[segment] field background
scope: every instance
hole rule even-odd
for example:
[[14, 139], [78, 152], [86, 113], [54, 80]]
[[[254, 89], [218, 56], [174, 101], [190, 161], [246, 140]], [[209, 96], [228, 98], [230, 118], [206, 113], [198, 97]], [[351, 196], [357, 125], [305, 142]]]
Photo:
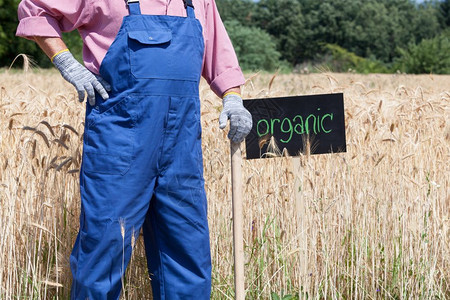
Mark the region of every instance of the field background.
[[[247, 299], [450, 299], [450, 243], [449, 239], [450, 211], [450, 75], [364, 75], [327, 73], [303, 75], [282, 75], [249, 73], [243, 94], [245, 98], [343, 92], [345, 100], [348, 152], [340, 154], [244, 161], [243, 166], [246, 279]], [[78, 170], [80, 166], [84, 111], [84, 104], [77, 103], [75, 90], [54, 71], [3, 71], [0, 77], [0, 299], [68, 299], [71, 279], [68, 258], [77, 232], [79, 211]], [[204, 167], [209, 206], [209, 217], [213, 267], [213, 299], [233, 299], [231, 198], [229, 146], [225, 133], [218, 128], [220, 101], [203, 81], [201, 87], [203, 134]], [[123, 299], [151, 299], [150, 284], [146, 272], [143, 242], [139, 238], [125, 281]]]

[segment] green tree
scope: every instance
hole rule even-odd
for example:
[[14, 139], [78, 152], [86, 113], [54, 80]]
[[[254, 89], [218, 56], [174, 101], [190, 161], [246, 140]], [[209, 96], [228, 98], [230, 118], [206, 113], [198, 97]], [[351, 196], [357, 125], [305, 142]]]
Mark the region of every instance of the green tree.
[[450, 27], [450, 0], [444, 0], [446, 1], [442, 1], [439, 6], [439, 16], [441, 20], [441, 23], [443, 28]]
[[[20, 1], [18, 0], [0, 0], [0, 66], [10, 66], [17, 54], [25, 54], [31, 58], [31, 60], [41, 67], [51, 67], [52, 65], [50, 61], [43, 51], [39, 48], [35, 42], [30, 40], [15, 36], [15, 33], [18, 25], [17, 8]], [[76, 58], [80, 60], [82, 59], [82, 41], [77, 31], [69, 33], [64, 33], [63, 38], [69, 48]], [[13, 66], [18, 67], [21, 65], [17, 63]]]
[[435, 37], [441, 33], [441, 28], [439, 20], [439, 5], [434, 2], [425, 2], [417, 7], [413, 20], [413, 27], [411, 28], [414, 34], [416, 42], [419, 42], [423, 39], [429, 39]]
[[450, 74], [450, 29], [449, 29], [433, 39], [424, 39], [418, 44], [410, 44], [409, 49], [398, 49], [401, 56], [396, 62], [396, 67], [400, 70], [407, 73], [425, 73], [446, 74]]
[[336, 44], [362, 57], [372, 57], [385, 62], [391, 62], [397, 53], [396, 48], [412, 43], [419, 42], [424, 38], [431, 38], [439, 33], [439, 24], [435, 7], [430, 4], [417, 6], [413, 1], [407, 0], [324, 0], [320, 1], [310, 0], [299, 0], [302, 4], [302, 10], [305, 17], [306, 28], [311, 29], [311, 35], [307, 37], [308, 44], [314, 49], [319, 49], [318, 44], [323, 43]]
[[305, 26], [308, 30], [304, 46], [309, 48], [306, 52], [306, 58], [313, 58], [321, 48], [321, 44], [335, 44], [345, 48], [352, 43], [349, 34], [352, 30], [350, 28], [355, 25], [352, 23], [358, 10], [362, 4], [360, 0], [351, 1], [339, 0], [334, 1], [328, 0], [319, 1], [313, 0], [299, 0], [305, 21]]
[[216, 4], [220, 13], [221, 18], [224, 22], [234, 20], [239, 22], [244, 25], [248, 26], [252, 26], [252, 21], [256, 6], [255, 2], [251, 0], [216, 0]]
[[293, 65], [299, 64], [304, 56], [304, 35], [305, 33], [303, 21], [303, 16], [301, 12], [301, 6], [297, 0], [260, 0], [257, 5], [257, 9], [254, 17], [255, 23], [259, 27], [264, 30], [272, 36], [276, 38], [277, 48], [280, 53], [283, 60], [286, 60]]
[[339, 46], [338, 45], [326, 44], [325, 48], [329, 57], [327, 59], [324, 63], [328, 69], [330, 69], [335, 72], [347, 72], [351, 70], [360, 73], [386, 73], [390, 70], [380, 62], [372, 59], [363, 58], [354, 54]]
[[245, 70], [263, 70], [272, 71], [280, 66], [279, 57], [280, 59], [280, 54], [276, 49], [276, 44], [273, 39], [269, 34], [258, 28], [244, 26], [237, 21], [225, 21], [225, 25], [239, 60], [241, 67]]
[[392, 25], [389, 19], [389, 12], [383, 4], [377, 1], [366, 1], [353, 4], [355, 5], [348, 11], [349, 15], [343, 23], [344, 28], [345, 38], [341, 45], [348, 50], [355, 53], [360, 56], [365, 57], [376, 57], [384, 61], [389, 61], [394, 49], [391, 49], [389, 37]]
[[44, 63], [48, 59], [44, 53], [38, 48], [34, 42], [21, 38], [16, 37], [15, 34], [18, 23], [17, 12], [17, 7], [20, 0], [0, 0], [0, 66], [9, 66], [18, 54], [23, 53], [28, 55], [39, 64], [43, 63], [44, 66], [47, 66], [51, 63]]

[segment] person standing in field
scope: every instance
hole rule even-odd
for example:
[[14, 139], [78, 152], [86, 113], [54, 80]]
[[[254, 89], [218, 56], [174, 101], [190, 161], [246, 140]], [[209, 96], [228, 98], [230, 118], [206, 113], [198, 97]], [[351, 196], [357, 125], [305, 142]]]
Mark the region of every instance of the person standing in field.
[[[66, 80], [75, 86], [80, 102], [87, 96], [82, 166], [80, 172], [81, 209], [79, 232], [70, 257], [70, 262], [73, 279], [71, 290], [71, 299], [118, 299], [121, 291], [121, 280], [131, 256], [133, 240], [137, 239], [142, 226], [154, 299], [209, 299], [211, 288], [211, 265], [206, 197], [204, 188], [200, 117], [199, 82], [202, 75], [217, 95], [223, 98], [223, 109], [219, 118], [219, 125], [222, 130], [230, 119], [229, 138], [235, 143], [241, 143], [252, 127], [252, 116], [243, 106], [240, 89], [244, 79], [233, 48], [219, 15], [214, 0], [109, 0], [22, 0], [18, 8], [19, 22], [16, 34], [37, 42]], [[84, 66], [75, 60], [61, 38], [61, 33], [77, 29], [84, 41], [83, 52]]]

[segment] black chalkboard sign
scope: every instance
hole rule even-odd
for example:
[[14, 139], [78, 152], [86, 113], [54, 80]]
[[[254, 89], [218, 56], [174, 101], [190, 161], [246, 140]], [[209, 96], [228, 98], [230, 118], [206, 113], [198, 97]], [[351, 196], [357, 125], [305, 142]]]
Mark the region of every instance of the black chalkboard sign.
[[244, 100], [244, 106], [251, 112], [253, 119], [253, 127], [250, 133], [246, 138], [246, 147], [247, 159], [263, 158], [284, 155], [296, 156], [300, 153], [320, 154], [327, 153], [346, 152], [345, 127], [343, 93], [335, 94], [314, 95]]

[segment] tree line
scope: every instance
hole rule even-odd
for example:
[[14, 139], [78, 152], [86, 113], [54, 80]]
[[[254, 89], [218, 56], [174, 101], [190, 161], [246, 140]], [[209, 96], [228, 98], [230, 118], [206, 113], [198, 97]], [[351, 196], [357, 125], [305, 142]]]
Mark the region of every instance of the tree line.
[[[219, 11], [235, 48], [241, 65], [244, 70], [262, 70], [273, 71], [277, 69], [309, 72], [315, 69], [323, 69], [342, 72], [352, 71], [365, 73], [372, 72], [393, 72], [450, 74], [450, 0], [440, 1], [429, 1], [419, 4], [412, 0], [263, 0], [256, 2], [252, 0], [216, 0]], [[14, 36], [17, 20], [17, 6], [20, 0], [0, 0], [0, 66], [8, 66], [18, 53], [28, 54], [41, 67], [50, 67], [50, 62], [34, 43]], [[78, 33], [64, 34], [64, 39], [77, 58], [81, 59], [81, 40]]]
[[354, 70], [358, 72], [394, 72], [398, 71], [410, 73], [450, 73], [450, 0], [442, 1], [429, 1], [418, 5], [415, 1], [405, 0], [262, 0], [256, 2], [250, 0], [216, 0], [220, 12], [237, 52], [244, 69], [263, 69], [272, 70], [285, 67], [300, 70], [316, 67], [340, 71]]

